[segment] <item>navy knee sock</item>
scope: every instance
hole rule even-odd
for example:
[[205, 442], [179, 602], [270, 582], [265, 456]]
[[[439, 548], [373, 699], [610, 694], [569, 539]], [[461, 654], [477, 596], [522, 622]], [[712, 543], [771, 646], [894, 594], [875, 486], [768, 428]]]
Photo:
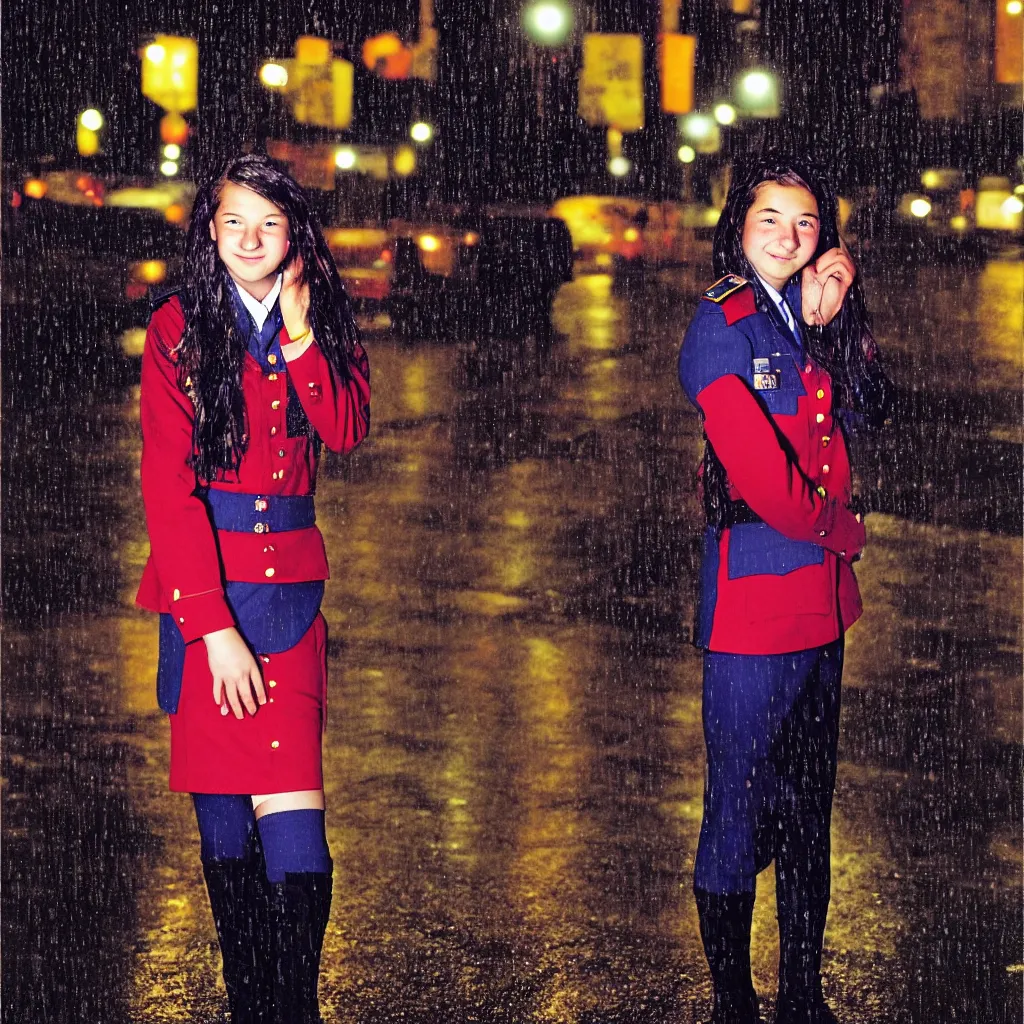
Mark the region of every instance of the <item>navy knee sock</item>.
[[285, 882], [287, 873], [307, 873], [330, 874], [332, 866], [325, 830], [325, 814], [323, 810], [311, 809], [297, 809], [269, 813], [256, 820], [265, 858], [268, 880], [273, 883]]
[[256, 821], [249, 795], [192, 794], [201, 842], [201, 860], [205, 863], [222, 860], [247, 858], [252, 852], [255, 838]]

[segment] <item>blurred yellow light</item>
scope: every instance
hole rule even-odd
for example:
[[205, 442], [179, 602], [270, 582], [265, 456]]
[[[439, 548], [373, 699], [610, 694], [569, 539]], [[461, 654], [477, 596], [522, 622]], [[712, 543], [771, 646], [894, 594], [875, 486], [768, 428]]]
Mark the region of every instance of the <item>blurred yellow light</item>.
[[262, 66], [260, 73], [261, 82], [268, 88], [284, 88], [288, 83], [289, 78], [287, 69], [279, 63], [269, 62]]
[[357, 160], [356, 152], [351, 147], [342, 147], [337, 152], [335, 156], [335, 163], [338, 168], [342, 170], [350, 170], [355, 167]]
[[1014, 189], [1014, 193], [1018, 195], [1024, 195], [1024, 184], [1020, 184], [1022, 185], [1017, 185]]
[[622, 156], [617, 156], [608, 161], [607, 170], [614, 176], [619, 177], [623, 177], [628, 174], [631, 168], [631, 164], [629, 160]]
[[167, 160], [160, 164], [160, 170], [163, 175], [167, 177], [171, 177], [178, 173], [179, 166], [175, 161]]
[[146, 47], [145, 52], [146, 59], [155, 64], [162, 63], [166, 56], [166, 50], [164, 46], [157, 43], [153, 43]]
[[46, 181], [36, 178], [26, 180], [23, 188], [24, 194], [29, 197], [36, 199], [41, 199], [46, 195], [47, 189]]
[[440, 247], [440, 242], [437, 237], [429, 234], [420, 235], [417, 240], [419, 247], [425, 252], [436, 252]]
[[148, 260], [135, 265], [132, 270], [133, 277], [148, 284], [158, 284], [165, 280], [167, 273], [167, 266], [164, 260]]
[[172, 67], [181, 68], [187, 64], [188, 60], [188, 55], [181, 51], [173, 53], [172, 60]]
[[170, 223], [175, 224], [179, 224], [183, 222], [185, 218], [185, 211], [184, 207], [177, 203], [173, 203], [168, 206], [164, 212], [165, 219]]
[[965, 231], [968, 227], [968, 219], [962, 214], [954, 215], [950, 220], [950, 226], [957, 231]]
[[713, 114], [716, 121], [722, 125], [730, 125], [734, 123], [736, 119], [736, 110], [731, 104], [725, 103], [720, 103], [714, 107]]
[[82, 126], [87, 129], [95, 132], [100, 130], [104, 124], [104, 118], [100, 111], [90, 108], [81, 113], [79, 119]]
[[638, 230], [633, 227], [625, 229], [623, 236], [624, 240], [628, 242], [636, 242], [640, 236]]
[[433, 136], [433, 129], [431, 125], [425, 122], [417, 122], [410, 127], [410, 135], [413, 140], [420, 143], [424, 143], [430, 140]]
[[168, 161], [175, 161], [179, 159], [181, 154], [181, 149], [177, 144], [171, 143], [163, 147], [162, 154]]
[[393, 161], [393, 165], [395, 173], [403, 177], [408, 176], [414, 172], [416, 168], [416, 155], [412, 147], [406, 146], [402, 146], [396, 152]]
[[1015, 16], [1020, 15], [1024, 9], [1024, 4], [1022, 4], [1021, 0], [1010, 0], [1006, 4], [1006, 11], [1008, 15]]
[[910, 211], [913, 216], [920, 218], [926, 218], [931, 211], [932, 205], [927, 199], [919, 198], [912, 201], [910, 205]]
[[478, 243], [479, 239], [479, 235], [474, 232], [467, 232], [463, 237], [463, 243], [468, 246], [472, 246]]
[[744, 90], [750, 97], [757, 98], [764, 98], [769, 94], [772, 88], [772, 81], [770, 77], [767, 73], [759, 71], [754, 71], [745, 75], [742, 80], [742, 86]]
[[96, 155], [100, 149], [98, 134], [79, 123], [76, 133], [76, 146], [79, 154], [86, 157]]
[[681, 162], [686, 163], [690, 163], [694, 161], [696, 156], [695, 150], [690, 145], [684, 145], [680, 147], [677, 155]]
[[941, 183], [941, 177], [937, 170], [927, 170], [921, 174], [921, 180], [923, 187], [933, 189], [938, 188]]
[[1001, 210], [1005, 216], [1010, 217], [1015, 216], [1024, 212], [1024, 202], [1018, 196], [1014, 195], [1006, 199], [1001, 205]]

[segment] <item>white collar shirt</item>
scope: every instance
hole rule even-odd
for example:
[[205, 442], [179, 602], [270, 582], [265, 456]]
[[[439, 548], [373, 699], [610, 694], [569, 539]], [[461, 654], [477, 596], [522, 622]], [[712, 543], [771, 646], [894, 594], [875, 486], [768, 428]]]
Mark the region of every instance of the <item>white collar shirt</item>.
[[235, 282], [233, 282], [243, 303], [256, 325], [257, 329], [261, 331], [281, 292], [283, 275], [278, 274], [276, 281], [268, 294], [262, 301], [257, 299]]

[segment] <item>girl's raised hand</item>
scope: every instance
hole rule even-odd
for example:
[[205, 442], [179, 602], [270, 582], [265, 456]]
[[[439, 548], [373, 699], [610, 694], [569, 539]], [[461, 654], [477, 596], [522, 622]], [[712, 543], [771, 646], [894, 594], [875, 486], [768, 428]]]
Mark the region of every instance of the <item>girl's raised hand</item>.
[[213, 699], [221, 708], [222, 714], [228, 714], [228, 707], [240, 721], [244, 716], [243, 706], [252, 716], [256, 714], [259, 705], [266, 704], [266, 695], [258, 664], [239, 633], [233, 626], [204, 635], [213, 682]]
[[282, 274], [282, 286], [279, 301], [281, 313], [289, 336], [295, 340], [309, 330], [308, 317], [310, 298], [309, 288], [303, 277], [304, 264], [301, 257], [297, 252], [284, 266]]
[[810, 325], [825, 326], [839, 313], [848, 290], [856, 275], [856, 268], [844, 244], [825, 252], [813, 263], [803, 269], [801, 278], [802, 314], [804, 322]]

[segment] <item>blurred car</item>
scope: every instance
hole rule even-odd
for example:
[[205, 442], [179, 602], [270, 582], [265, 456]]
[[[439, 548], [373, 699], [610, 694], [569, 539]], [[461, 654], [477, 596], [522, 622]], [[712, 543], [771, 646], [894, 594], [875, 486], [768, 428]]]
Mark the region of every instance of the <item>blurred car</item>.
[[575, 253], [583, 270], [611, 270], [617, 275], [638, 274], [648, 269], [710, 260], [711, 244], [719, 210], [704, 204], [667, 201], [652, 202], [626, 197], [582, 195], [561, 198], [551, 207], [551, 215], [564, 221], [571, 235]]
[[75, 169], [25, 176], [20, 184], [15, 215], [4, 236], [5, 279], [4, 298], [6, 308], [28, 315], [44, 311], [50, 323], [87, 321], [90, 328], [114, 335], [148, 322], [150, 289], [172, 279], [179, 265], [186, 224], [194, 192], [191, 183], [104, 179]]
[[888, 208], [877, 188], [863, 189], [855, 198], [853, 212], [849, 221], [848, 240], [860, 257], [869, 259], [876, 254], [896, 254], [905, 259], [973, 259], [983, 255], [984, 247], [977, 219], [977, 198], [985, 193], [966, 187], [964, 173], [957, 168], [933, 167], [921, 172], [919, 188], [904, 193]]
[[390, 225], [394, 236], [394, 257], [387, 307], [396, 330], [406, 334], [465, 336], [516, 336], [537, 329], [548, 329], [551, 302], [560, 285], [572, 279], [573, 265], [572, 241], [564, 222], [543, 213], [496, 208], [470, 212], [458, 212], [433, 225], [396, 221]]
[[390, 294], [393, 258], [393, 233], [385, 229], [361, 227], [326, 227], [324, 234], [347, 293], [357, 308], [382, 306]]

